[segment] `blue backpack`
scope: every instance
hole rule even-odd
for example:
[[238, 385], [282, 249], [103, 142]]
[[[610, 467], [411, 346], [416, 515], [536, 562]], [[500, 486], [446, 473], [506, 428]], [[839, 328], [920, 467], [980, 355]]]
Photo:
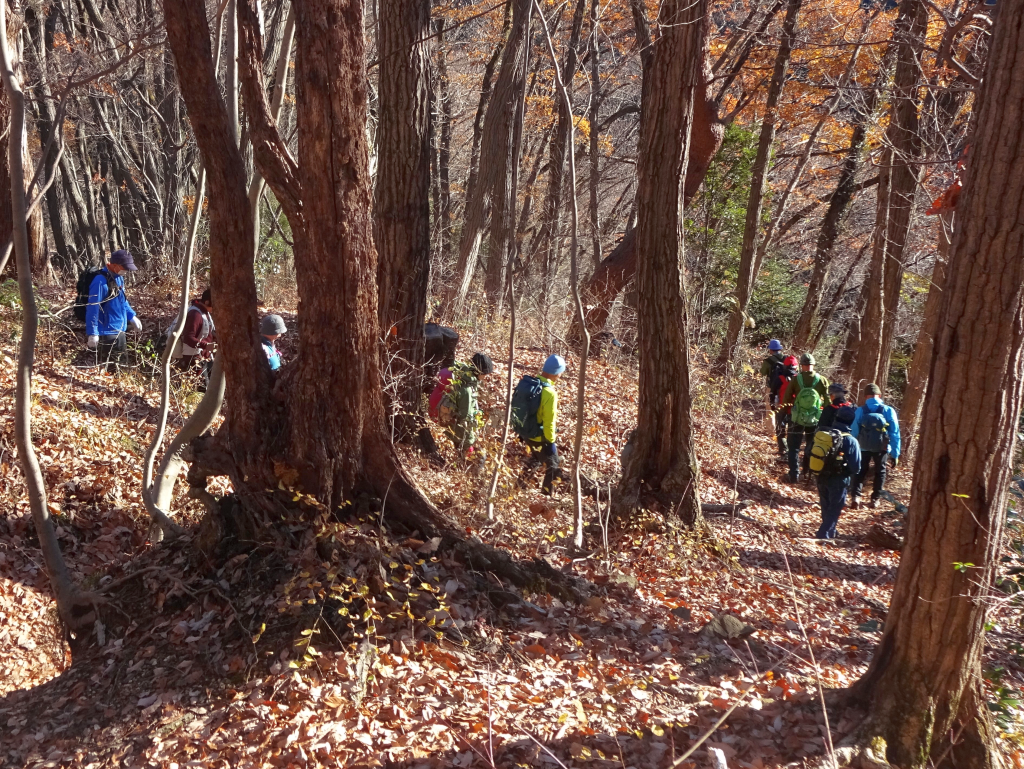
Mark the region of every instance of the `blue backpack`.
[[882, 453], [888, 449], [889, 441], [888, 431], [889, 425], [885, 417], [883, 408], [877, 411], [871, 410], [864, 406], [865, 413], [861, 420], [858, 438], [861, 450], [865, 452]]
[[511, 422], [513, 430], [523, 440], [535, 440], [543, 436], [543, 430], [537, 418], [540, 407], [543, 385], [538, 377], [524, 376], [517, 385], [513, 393], [511, 405]]

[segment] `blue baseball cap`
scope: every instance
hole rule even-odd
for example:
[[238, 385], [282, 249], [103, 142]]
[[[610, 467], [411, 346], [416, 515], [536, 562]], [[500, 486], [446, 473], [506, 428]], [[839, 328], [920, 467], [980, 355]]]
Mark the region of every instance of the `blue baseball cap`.
[[768, 345], [768, 349], [772, 351], [781, 351], [783, 348], [781, 342], [777, 339], [771, 339]]
[[565, 361], [560, 355], [552, 354], [546, 359], [541, 373], [553, 375], [560, 375], [565, 371], [566, 367]]

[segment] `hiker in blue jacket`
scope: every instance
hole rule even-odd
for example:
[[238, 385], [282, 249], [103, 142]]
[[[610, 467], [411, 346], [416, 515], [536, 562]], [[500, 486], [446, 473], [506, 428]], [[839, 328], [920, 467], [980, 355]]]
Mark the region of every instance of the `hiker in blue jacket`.
[[877, 509], [887, 476], [887, 459], [896, 467], [900, 456], [901, 438], [898, 419], [896, 411], [882, 400], [880, 387], [873, 383], [866, 387], [867, 397], [863, 406], [858, 408], [850, 432], [859, 442], [863, 459], [859, 473], [855, 478], [851, 493], [850, 508], [855, 509], [859, 503], [859, 497], [863, 489], [870, 464], [874, 461], [875, 471], [870, 506]]
[[850, 433], [855, 414], [853, 406], [843, 405], [838, 408], [835, 414], [831, 429], [841, 434], [841, 438], [825, 458], [823, 470], [819, 471], [817, 481], [821, 510], [822, 524], [815, 535], [816, 539], [835, 539], [837, 524], [843, 509], [851, 479], [856, 477], [861, 469], [861, 451], [857, 440]]
[[97, 350], [99, 360], [105, 363], [109, 372], [113, 372], [123, 360], [126, 349], [126, 331], [130, 325], [140, 332], [143, 326], [125, 295], [123, 273], [137, 270], [131, 254], [123, 249], [114, 252], [105, 268], [94, 277], [90, 285], [85, 324], [88, 348]]

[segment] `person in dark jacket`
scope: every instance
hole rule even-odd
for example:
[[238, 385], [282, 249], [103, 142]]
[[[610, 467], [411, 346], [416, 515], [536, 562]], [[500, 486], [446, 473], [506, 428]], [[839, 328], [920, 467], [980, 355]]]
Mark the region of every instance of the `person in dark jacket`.
[[[94, 277], [90, 285], [85, 324], [88, 349], [97, 350], [97, 358], [107, 366], [107, 371], [113, 373], [123, 361], [126, 350], [126, 332], [129, 325], [141, 332], [142, 324], [125, 296], [123, 273], [137, 270], [131, 254], [123, 249], [114, 252], [105, 268]], [[107, 280], [112, 275], [116, 288], [112, 291]]]
[[827, 540], [836, 538], [837, 524], [843, 509], [851, 479], [860, 472], [861, 460], [860, 448], [856, 439], [848, 432], [855, 417], [854, 409], [848, 405], [844, 405], [836, 410], [831, 429], [842, 432], [841, 443], [834, 458], [819, 472], [817, 481], [822, 522], [814, 538]]
[[816, 429], [817, 431], [828, 430], [832, 429], [835, 416], [839, 409], [845, 406], [850, 406], [849, 397], [849, 392], [845, 385], [837, 382], [829, 384], [828, 393], [831, 402], [823, 407], [822, 414]]

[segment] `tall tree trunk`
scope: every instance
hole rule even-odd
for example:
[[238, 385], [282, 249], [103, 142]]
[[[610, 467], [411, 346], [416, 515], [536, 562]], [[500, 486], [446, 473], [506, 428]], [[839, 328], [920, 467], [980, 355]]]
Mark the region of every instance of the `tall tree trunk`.
[[459, 241], [459, 252], [448, 303], [451, 317], [457, 317], [467, 294], [476, 268], [478, 252], [489, 214], [489, 192], [480, 177], [480, 158], [483, 141], [485, 119], [490, 103], [494, 73], [502, 59], [511, 31], [513, 0], [506, 0], [503, 25], [499, 39], [484, 69], [478, 106], [474, 121], [469, 170], [467, 178], [463, 224]]
[[[617, 296], [637, 275], [636, 241], [628, 230], [622, 241], [600, 264], [582, 289], [582, 294], [588, 332], [592, 335], [602, 330]], [[705, 61], [703, 65], [704, 89], [698, 89], [693, 103], [688, 158], [683, 186], [683, 202], [686, 206], [699, 189], [724, 137], [724, 126], [718, 118], [717, 106], [710, 94], [711, 72]], [[634, 17], [639, 29], [646, 30], [646, 21], [641, 0], [633, 0]], [[638, 31], [642, 60], [650, 61], [654, 49]], [[581, 337], [578, 322], [574, 319], [567, 338], [571, 345], [579, 345]]]
[[[12, 107], [8, 90], [0, 90], [0, 243], [6, 243], [12, 239], [16, 223], [12, 215], [11, 197], [12, 172], [9, 148], [13, 140], [14, 146], [22, 148], [22, 163], [24, 167], [33, 168], [24, 135], [13, 136]], [[34, 277], [41, 277], [45, 272], [48, 264], [43, 227], [42, 212], [37, 208], [27, 221], [29, 263]], [[18, 48], [17, 42], [21, 31], [21, 18], [15, 14], [7, 14], [7, 39], [14, 55]]]
[[602, 92], [600, 78], [600, 48], [598, 36], [599, 12], [598, 0], [591, 0], [590, 11], [590, 29], [588, 42], [589, 56], [589, 73], [591, 90], [590, 107], [588, 115], [589, 127], [589, 217], [592, 248], [592, 259], [595, 270], [603, 259], [602, 248], [599, 204], [600, 152], [599, 146], [600, 132], [599, 116], [602, 99]]
[[746, 321], [746, 313], [760, 266], [757, 243], [761, 227], [762, 211], [771, 151], [776, 132], [778, 117], [778, 107], [786, 79], [789, 62], [792, 52], [797, 20], [803, 0], [789, 0], [783, 24], [782, 37], [776, 58], [767, 96], [764, 115], [762, 119], [757, 150], [752, 170], [735, 296], [736, 304], [728, 326], [727, 334], [717, 361], [719, 368], [724, 369], [732, 360], [741, 341]]
[[32, 282], [24, 171], [25, 99], [15, 71], [16, 65], [11, 38], [17, 39], [17, 20], [8, 20], [6, 1], [0, 3], [0, 68], [2, 72], [5, 107], [2, 113], [8, 122], [4, 162], [6, 187], [2, 188], [3, 199], [0, 203], [4, 216], [8, 217], [9, 235], [13, 239], [23, 317], [18, 356], [15, 402], [15, 435], [19, 460], [25, 479], [30, 509], [47, 573], [61, 619], [68, 628], [73, 628], [76, 618], [75, 604], [78, 596], [65, 565], [47, 504], [46, 485], [34, 448], [31, 429], [32, 381], [38, 314]]
[[[572, 116], [568, 114], [562, 100], [556, 99], [556, 124], [549, 152], [549, 180], [544, 202], [541, 226], [537, 239], [537, 249], [541, 263], [541, 306], [545, 313], [549, 307], [560, 242], [561, 215], [566, 161]], [[564, 60], [561, 66], [561, 76], [563, 83], [571, 83], [579, 64], [579, 50], [584, 13], [587, 0], [577, 0]]]
[[638, 171], [636, 248], [638, 264], [638, 293], [645, 298], [638, 308], [640, 359], [638, 425], [633, 434], [624, 463], [620, 497], [629, 505], [644, 487], [679, 498], [678, 509], [684, 521], [694, 523], [700, 518], [698, 462], [695, 449], [691, 405], [687, 300], [683, 248], [683, 194], [695, 100], [700, 100], [706, 80], [704, 68], [709, 25], [707, 0], [666, 0], [661, 9], [661, 30], [643, 86]]
[[389, 375], [397, 379], [392, 406], [398, 436], [412, 435], [422, 398], [422, 367], [424, 352], [423, 324], [427, 309], [427, 294], [430, 272], [430, 117], [429, 56], [425, 40], [430, 34], [430, 0], [380, 0], [378, 42], [380, 53], [379, 94], [378, 166], [376, 178], [373, 232], [378, 255], [378, 312], [380, 328], [388, 343]]
[[874, 381], [884, 390], [887, 382], [890, 355], [903, 276], [903, 254], [907, 241], [918, 183], [921, 142], [918, 128], [920, 99], [919, 90], [922, 72], [921, 59], [928, 20], [928, 10], [923, 0], [906, 0], [900, 4], [892, 42], [896, 49], [896, 62], [889, 122], [885, 137], [885, 148], [879, 163], [879, 180], [873, 250], [865, 287], [867, 294], [852, 380], [854, 391]]
[[514, 0], [511, 36], [505, 49], [494, 92], [485, 118], [480, 160], [482, 189], [489, 192], [491, 217], [487, 267], [484, 289], [489, 304], [499, 310], [504, 298], [507, 269], [513, 255], [515, 240], [518, 183], [531, 38], [529, 33], [532, 14], [532, 0]]
[[901, 412], [902, 434], [906, 436], [904, 454], [911, 457], [925, 392], [928, 384], [935, 339], [939, 330], [939, 319], [946, 281], [948, 255], [953, 235], [954, 215], [952, 210], [944, 210], [939, 213], [938, 226], [938, 251], [931, 277], [929, 290], [910, 368], [908, 384], [904, 396], [903, 407]]
[[976, 127], [953, 242], [923, 414], [919, 455], [915, 464], [906, 540], [884, 634], [868, 671], [853, 690], [871, 715], [858, 735], [861, 744], [884, 740], [888, 762], [906, 769], [940, 766], [996, 767], [1000, 764], [982, 690], [981, 672], [985, 624], [1001, 548], [1013, 454], [1024, 388], [1024, 158], [1024, 82], [1018, 74], [1024, 69], [1024, 3], [1001, 6], [998, 24], [994, 28], [986, 77], [979, 94]]
[[[453, 112], [450, 78], [448, 71], [445, 35], [439, 31], [437, 51], [438, 55], [437, 76], [438, 89], [436, 97], [437, 107], [437, 130], [436, 134], [437, 148], [438, 203], [436, 215], [436, 225], [439, 235], [441, 264], [447, 267], [451, 259], [453, 242], [451, 186], [450, 177]], [[437, 22], [439, 29], [442, 22]]]
[[[165, 0], [164, 5], [168, 42], [174, 55], [179, 82], [206, 173], [208, 189], [209, 245], [211, 269], [211, 290], [218, 312], [218, 357], [225, 371], [227, 401], [231, 403], [230, 414], [217, 436], [226, 444], [239, 471], [233, 474], [239, 480], [248, 476], [253, 486], [277, 482], [266, 462], [266, 447], [274, 442], [266, 427], [277, 410], [270, 396], [273, 384], [258, 332], [256, 281], [253, 273], [254, 243], [251, 212], [246, 194], [246, 172], [215, 70], [205, 6], [186, 0]], [[244, 495], [249, 487], [243, 484], [237, 490]]]

